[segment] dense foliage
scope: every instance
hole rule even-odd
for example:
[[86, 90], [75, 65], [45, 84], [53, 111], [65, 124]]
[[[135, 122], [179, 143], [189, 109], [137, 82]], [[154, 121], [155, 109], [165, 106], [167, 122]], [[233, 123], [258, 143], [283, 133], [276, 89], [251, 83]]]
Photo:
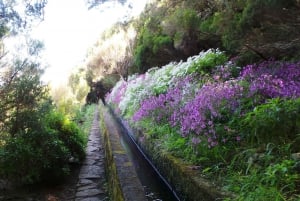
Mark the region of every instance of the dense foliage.
[[287, 1], [283, 0], [257, 1], [252, 0], [242, 1], [209, 1], [205, 0], [197, 1], [158, 1], [148, 5], [140, 17], [136, 22], [137, 35], [135, 49], [133, 56], [135, 62], [130, 71], [144, 73], [149, 67], [165, 65], [171, 61], [183, 59], [196, 54], [201, 51], [211, 48], [221, 48], [229, 54], [234, 56], [239, 55], [239, 62], [244, 63], [252, 62], [266, 59], [272, 57], [279, 59], [286, 59], [297, 58], [298, 54], [293, 51], [294, 47], [299, 47], [299, 38], [297, 33], [300, 27], [291, 22], [296, 21], [294, 17], [299, 15], [299, 2], [292, 0]]
[[[46, 1], [39, 1], [35, 2], [27, 1], [0, 1], [0, 49], [0, 140], [0, 180], [8, 181], [17, 184], [30, 184], [43, 181], [59, 182], [69, 173], [71, 164], [70, 162], [79, 162], [85, 157], [86, 134], [73, 122], [64, 114], [60, 113], [52, 102], [48, 91], [48, 87], [42, 83], [41, 78], [44, 68], [41, 63], [40, 50], [44, 47], [41, 42], [31, 39], [27, 35], [25, 41], [23, 34], [35, 22], [34, 19], [42, 19], [43, 15], [43, 11]], [[13, 51], [9, 52], [5, 46], [4, 39], [12, 36], [17, 37], [19, 44], [17, 53]]]
[[7, 137], [0, 149], [0, 174], [2, 177], [23, 183], [33, 183], [41, 181], [45, 181], [58, 182], [62, 180], [64, 176], [68, 174], [70, 170], [70, 159], [72, 158], [76, 161], [82, 160], [85, 154], [84, 148], [86, 143], [86, 138], [76, 125], [61, 115], [53, 111], [37, 111], [35, 115], [31, 113], [29, 121], [22, 119], [22, 122], [29, 123], [35, 120], [35, 125], [28, 126], [14, 134], [14, 137]]
[[292, 154], [300, 151], [298, 146], [300, 127], [300, 63], [269, 60], [265, 62], [239, 67], [232, 61], [228, 61], [225, 53], [218, 50], [208, 50], [190, 58], [185, 62], [171, 63], [161, 68], [150, 69], [144, 74], [131, 76], [127, 81], [119, 81], [108, 96], [107, 100], [123, 118], [125, 118], [131, 126], [144, 130], [146, 138], [159, 145], [159, 148], [167, 151], [191, 164], [200, 166], [202, 174], [221, 183], [226, 189], [237, 193], [237, 200], [296, 200], [299, 196], [298, 186], [300, 177], [299, 168], [300, 161]]
[[212, 48], [219, 48], [227, 52], [228, 57], [235, 59], [236, 63], [242, 66], [251, 63], [265, 61], [269, 58], [274, 58], [278, 60], [291, 60], [299, 58], [298, 49], [300, 48], [299, 37], [299, 19], [294, 16], [299, 16], [299, 1], [293, 0], [270, 0], [266, 1], [248, 0], [243, 1], [239, 0], [232, 1], [204, 0], [195, 1], [191, 0], [170, 0], [158, 1], [154, 0], [149, 2], [139, 17], [115, 25], [101, 36], [87, 57], [86, 79], [88, 83], [96, 82], [108, 75], [119, 74], [125, 81], [128, 75], [136, 73], [145, 73], [149, 68], [165, 65], [172, 61], [185, 60], [189, 57]]
[[3, 64], [3, 73], [1, 79], [0, 92], [1, 98], [0, 103], [1, 107], [0, 130], [0, 177], [12, 180], [16, 180], [21, 183], [32, 183], [44, 180], [59, 181], [60, 178], [68, 173], [70, 168], [69, 160], [73, 157], [76, 162], [82, 160], [85, 154], [84, 150], [86, 138], [76, 125], [61, 114], [57, 113], [54, 106], [51, 102], [47, 91], [47, 87], [41, 83], [40, 78], [42, 71], [40, 64], [33, 60], [26, 59], [22, 62], [18, 60], [12, 64], [7, 63]]

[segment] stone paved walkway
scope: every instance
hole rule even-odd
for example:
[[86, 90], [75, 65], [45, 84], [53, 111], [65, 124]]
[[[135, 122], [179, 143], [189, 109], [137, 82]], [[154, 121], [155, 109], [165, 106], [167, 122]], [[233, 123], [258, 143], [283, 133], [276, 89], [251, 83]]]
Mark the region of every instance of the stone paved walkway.
[[75, 197], [75, 201], [108, 201], [109, 199], [105, 188], [106, 182], [105, 175], [104, 152], [102, 144], [100, 134], [99, 119], [99, 112], [97, 107], [95, 114], [93, 124], [91, 129], [87, 146], [87, 150], [86, 157], [85, 161], [84, 161], [79, 174], [79, 179], [77, 185], [77, 189]]

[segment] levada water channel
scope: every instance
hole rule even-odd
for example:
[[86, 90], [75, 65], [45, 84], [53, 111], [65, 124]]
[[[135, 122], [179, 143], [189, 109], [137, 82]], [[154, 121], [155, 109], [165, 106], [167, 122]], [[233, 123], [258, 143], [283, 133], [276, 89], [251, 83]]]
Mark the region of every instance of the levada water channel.
[[171, 186], [159, 172], [149, 158], [145, 154], [139, 146], [132, 137], [132, 133], [123, 125], [121, 120], [114, 115], [113, 115], [121, 129], [120, 136], [121, 143], [126, 152], [133, 164], [140, 180], [145, 189], [146, 197], [148, 201], [180, 201], [180, 200], [176, 193]]

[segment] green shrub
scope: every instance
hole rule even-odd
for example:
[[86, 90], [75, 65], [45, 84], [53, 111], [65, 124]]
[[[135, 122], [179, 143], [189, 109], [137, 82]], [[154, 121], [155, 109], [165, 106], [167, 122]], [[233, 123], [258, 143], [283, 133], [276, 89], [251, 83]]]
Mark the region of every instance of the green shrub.
[[[299, 173], [296, 172], [296, 162], [292, 160], [286, 160], [288, 159], [281, 160], [277, 158], [278, 161], [272, 163], [268, 163], [264, 168], [250, 167], [248, 174], [243, 174], [235, 169], [230, 171], [230, 176], [226, 178], [227, 182], [227, 186], [225, 188], [237, 194], [236, 200], [247, 200], [251, 201], [260, 200], [287, 200], [286, 197], [288, 197], [289, 193], [297, 191], [297, 183], [299, 183]], [[241, 161], [238, 162], [241, 163]]]
[[214, 68], [225, 63], [228, 59], [228, 58], [224, 53], [220, 52], [210, 52], [193, 63], [189, 68], [189, 73], [194, 73], [196, 72], [204, 75], [205, 74], [210, 74]]
[[[28, 124], [24, 123], [24, 125], [34, 125], [34, 127], [28, 127], [23, 130], [19, 130], [13, 137], [8, 137], [3, 146], [0, 146], [0, 176], [5, 177], [13, 181], [24, 184], [30, 184], [42, 181], [53, 182], [58, 182], [62, 180], [64, 176], [68, 175], [70, 170], [70, 159], [73, 158], [78, 161], [82, 160], [85, 155], [85, 149], [86, 139], [83, 134], [76, 125], [61, 114], [50, 110], [45, 116], [40, 116], [41, 120], [36, 120], [39, 124]], [[29, 119], [30, 122], [33, 119]]]
[[174, 42], [174, 46], [179, 46], [183, 41], [189, 38], [190, 39], [197, 40], [199, 34], [200, 20], [201, 20], [196, 10], [195, 9], [178, 7], [175, 11], [170, 13], [170, 15], [165, 16], [164, 20], [162, 24], [163, 33], [164, 33], [171, 37]]
[[189, 34], [192, 32], [197, 32], [199, 28], [200, 24], [200, 19], [197, 14], [197, 11], [193, 9], [187, 8], [178, 8], [169, 18], [169, 20], [168, 20], [171, 27], [173, 26], [173, 29], [175, 29], [177, 34], [181, 35], [181, 37], [185, 35]]
[[293, 160], [284, 160], [280, 162], [275, 164], [272, 164], [266, 168], [264, 176], [262, 182], [267, 184], [268, 185], [275, 186], [279, 188], [283, 186], [287, 189], [292, 190], [296, 187], [296, 181], [300, 178], [298, 174], [297, 174], [295, 170], [295, 166], [296, 162]]
[[200, 26], [200, 30], [204, 32], [214, 33], [218, 33], [222, 30], [221, 29], [219, 25], [223, 22], [220, 21], [222, 21], [224, 17], [221, 12], [215, 12], [214, 15], [211, 16], [201, 22]]
[[172, 41], [170, 37], [168, 36], [159, 35], [154, 37], [153, 38], [153, 46], [152, 51], [154, 54], [158, 53], [158, 51], [162, 48], [166, 46], [168, 46], [172, 45]]
[[177, 25], [180, 26], [187, 31], [193, 30], [197, 30], [199, 27], [200, 22], [200, 18], [198, 17], [197, 12], [196, 10], [187, 8], [186, 9], [178, 8], [175, 13], [175, 17], [176, 17], [178, 22]]
[[84, 134], [85, 140], [86, 141], [92, 125], [94, 117], [95, 110], [97, 106], [96, 104], [92, 104], [88, 105], [85, 105], [78, 113], [76, 117], [79, 121], [76, 122], [76, 123], [80, 128]]
[[86, 138], [84, 134], [78, 127], [74, 122], [72, 122], [60, 113], [52, 112], [46, 116], [46, 125], [47, 123], [49, 129], [52, 130], [56, 131], [58, 135], [58, 138], [63, 142], [70, 152], [73, 158], [77, 160], [81, 160], [84, 158], [85, 154], [85, 147], [87, 138]]
[[134, 57], [134, 67], [130, 68], [130, 73], [135, 74], [133, 73], [138, 73], [143, 72], [143, 56], [146, 51], [146, 48], [144, 46], [140, 45], [139, 45], [135, 48]]
[[157, 28], [153, 29], [151, 28], [154, 28], [150, 26], [152, 17], [149, 22], [145, 23], [144, 27], [139, 31], [139, 35], [138, 38], [137, 43], [134, 50], [134, 61], [135, 69], [131, 69], [131, 73], [136, 72], [140, 73], [141, 72], [145, 72], [151, 67], [157, 65], [162, 65], [161, 62], [166, 59], [165, 58], [163, 54], [162, 56], [160, 52], [165, 51], [166, 47], [168, 49], [172, 48], [173, 44], [173, 41], [171, 37], [167, 35], [162, 33], [161, 29], [159, 26], [160, 23], [153, 25]]
[[257, 143], [261, 144], [270, 142], [279, 143], [284, 143], [287, 141], [291, 142], [297, 138], [297, 136], [300, 132], [300, 98], [297, 99], [287, 100], [277, 98], [269, 100], [267, 103], [258, 106], [252, 111], [246, 114], [242, 120], [243, 132], [248, 140], [252, 143]]
[[21, 183], [29, 184], [45, 180], [46, 181], [54, 182], [56, 180], [61, 180], [63, 176], [67, 175], [69, 172], [69, 166], [68, 162], [70, 155], [70, 153], [67, 148], [61, 140], [59, 140], [57, 133], [46, 131], [40, 132], [35, 132], [33, 131], [25, 133], [19, 133], [19, 136], [15, 138], [11, 138], [1, 150], [0, 161], [0, 174], [8, 177], [8, 178]]

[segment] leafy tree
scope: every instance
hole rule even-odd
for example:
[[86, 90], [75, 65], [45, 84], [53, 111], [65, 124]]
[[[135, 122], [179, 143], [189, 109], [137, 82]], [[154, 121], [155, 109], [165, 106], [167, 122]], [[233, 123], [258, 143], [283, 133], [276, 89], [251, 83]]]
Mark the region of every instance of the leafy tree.
[[2, 38], [7, 32], [15, 34], [31, 26], [32, 21], [35, 19], [43, 19], [44, 9], [47, 3], [47, 0], [29, 1], [25, 0], [21, 1], [11, 0], [1, 0], [0, 3], [0, 38]]
[[185, 39], [185, 40], [189, 39], [190, 40], [197, 41], [199, 33], [200, 19], [198, 15], [197, 16], [197, 11], [193, 9], [187, 8], [186, 9], [178, 8], [171, 15], [166, 17], [166, 19], [163, 24], [163, 28], [165, 33], [166, 33], [173, 38], [174, 38], [175, 42], [180, 43]]
[[11, 84], [12, 90], [5, 94], [8, 99], [7, 101], [8, 105], [12, 111], [10, 121], [12, 124], [10, 132], [12, 134], [17, 133], [17, 132], [26, 128], [26, 120], [28, 118], [31, 116], [31, 112], [34, 112], [40, 101], [44, 99], [46, 95], [46, 88], [40, 84], [40, 76], [35, 68], [34, 64], [25, 65], [22, 74], [16, 77]]
[[146, 27], [140, 31], [134, 53], [134, 63], [137, 68], [132, 70], [134, 74], [134, 72], [144, 72], [151, 67], [156, 65], [160, 66], [166, 63], [171, 60], [178, 60], [180, 57], [174, 48], [172, 38], [167, 35], [160, 32], [159, 33], [153, 32], [147, 27]]
[[105, 94], [110, 90], [106, 88], [101, 81], [99, 81], [97, 82], [92, 84], [91, 89], [90, 87], [90, 92], [88, 94], [86, 98], [86, 102], [87, 104], [91, 104], [95, 103], [97, 104], [100, 99], [103, 103], [104, 104], [106, 104], [105, 99]]
[[76, 114], [77, 110], [79, 110], [81, 106], [82, 105], [78, 102], [76, 100], [75, 96], [72, 92], [70, 87], [61, 84], [61, 85], [53, 87], [51, 89], [50, 93], [53, 100], [56, 106], [56, 109], [61, 113], [71, 118], [73, 118]]
[[26, 40], [27, 44], [20, 44], [24, 47], [19, 49], [18, 55], [8, 54], [5, 49], [3, 42], [3, 38], [13, 34], [17, 34], [30, 27], [31, 19], [36, 18], [42, 19], [43, 9], [47, 0], [36, 1], [33, 3], [30, 1], [0, 1], [0, 106], [0, 177], [6, 179], [23, 183], [33, 183], [45, 180], [48, 181], [58, 181], [69, 172], [70, 168], [69, 159], [73, 158], [78, 161], [83, 159], [84, 155], [84, 149], [86, 142], [86, 138], [76, 125], [61, 114], [55, 112], [55, 108], [50, 99], [47, 87], [41, 81], [41, 76], [43, 72], [43, 68], [39, 61], [39, 53], [43, 46], [41, 42], [33, 40]]
[[28, 58], [24, 59], [20, 58], [16, 58], [11, 64], [7, 61], [0, 63], [2, 64], [0, 81], [0, 98], [1, 112], [0, 121], [2, 126], [6, 125], [5, 131], [10, 133], [11, 135], [15, 135], [18, 131], [24, 129], [25, 125], [23, 125], [29, 117], [30, 113], [35, 111], [40, 102], [45, 99], [47, 92], [47, 88], [41, 83], [40, 78], [43, 72], [42, 68], [38, 62], [30, 57], [37, 53], [40, 48], [40, 43], [35, 43], [35, 45], [28, 49], [29, 53]]
[[9, 60], [3, 66], [1, 74], [0, 97], [1, 112], [0, 125], [0, 135], [1, 139], [0, 152], [0, 176], [23, 183], [33, 183], [41, 180], [55, 178], [65, 175], [68, 171], [68, 159], [74, 155], [70, 148], [71, 144], [66, 144], [60, 135], [65, 135], [66, 131], [62, 130], [62, 134], [59, 134], [59, 129], [50, 127], [49, 122], [45, 119], [54, 108], [49, 99], [47, 87], [43, 85], [40, 79], [43, 72], [42, 68], [35, 58], [41, 43], [31, 43], [31, 47], [27, 48], [28, 54], [26, 59], [16, 58], [11, 64]]
[[69, 76], [68, 85], [71, 89], [72, 94], [73, 94], [76, 101], [82, 105], [84, 103], [86, 95], [88, 94], [89, 88], [88, 84], [85, 78], [85, 72], [83, 69], [79, 69], [78, 71], [73, 73]]
[[87, 79], [89, 86], [94, 81], [100, 80], [104, 76], [112, 74], [118, 74], [121, 78], [126, 80], [128, 75], [128, 69], [132, 66], [133, 62], [133, 52], [134, 40], [136, 33], [132, 24], [124, 25], [120, 23], [116, 24], [109, 30], [102, 35], [102, 37], [93, 48], [92, 53], [89, 55], [87, 65]]
[[86, 138], [76, 125], [67, 118], [61, 113], [55, 112], [55, 108], [50, 99], [47, 87], [40, 81], [43, 70], [41, 66], [35, 58], [38, 53], [39, 43], [32, 43], [28, 49], [28, 56], [25, 60], [17, 59], [10, 64], [6, 64], [1, 72], [0, 97], [1, 114], [0, 119], [0, 177], [27, 184], [42, 181], [60, 181], [62, 177], [68, 174], [70, 170], [70, 165], [69, 161], [72, 157], [76, 162], [82, 160], [85, 154], [84, 150], [86, 142]]
[[[111, 0], [86, 0], [86, 4], [88, 5], [89, 9], [91, 9], [100, 5], [106, 2], [113, 1]], [[128, 0], [118, 0], [116, 1], [122, 4], [123, 4]]]
[[159, 6], [154, 3], [147, 6], [145, 11], [141, 16], [137, 23], [137, 40], [134, 51], [134, 62], [136, 69], [133, 69], [132, 72], [144, 72], [152, 66], [162, 66], [172, 61], [176, 61], [187, 58], [189, 56], [194, 55], [201, 51], [201, 47], [205, 45], [199, 46], [199, 30], [201, 19], [197, 10], [195, 10], [194, 6], [198, 6], [204, 4], [198, 2], [196, 3], [176, 1], [165, 1]]
[[35, 110], [25, 114], [27, 118], [22, 121], [23, 129], [16, 130], [15, 137], [7, 138], [4, 145], [0, 147], [0, 174], [1, 178], [6, 178], [10, 180], [27, 184], [41, 181], [56, 182], [61, 181], [63, 177], [69, 174], [70, 168], [69, 160], [73, 157], [73, 161], [79, 161], [83, 159], [85, 154], [84, 150], [86, 142], [86, 138], [76, 125], [61, 114], [54, 111], [53, 105], [48, 101], [43, 101]]

